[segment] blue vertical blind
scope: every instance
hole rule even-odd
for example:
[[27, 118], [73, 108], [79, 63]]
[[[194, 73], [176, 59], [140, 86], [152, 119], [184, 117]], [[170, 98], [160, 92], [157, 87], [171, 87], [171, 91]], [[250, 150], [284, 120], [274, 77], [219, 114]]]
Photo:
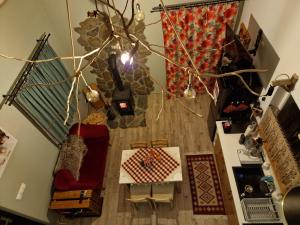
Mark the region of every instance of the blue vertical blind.
[[[64, 122], [66, 115], [67, 99], [71, 86], [72, 81], [68, 72], [60, 60], [55, 60], [48, 62], [35, 64], [35, 65], [28, 76], [27, 80], [23, 87], [19, 92], [15, 100], [15, 104], [26, 117], [28, 117], [47, 138], [56, 145], [61, 144], [66, 138], [75, 110], [74, 104], [75, 102], [73, 98], [71, 102], [69, 122], [64, 126]], [[57, 55], [50, 45], [46, 43], [38, 58], [41, 59], [47, 59], [56, 57]], [[32, 86], [35, 84], [52, 84], [61, 81], [65, 81], [56, 85], [42, 85]]]

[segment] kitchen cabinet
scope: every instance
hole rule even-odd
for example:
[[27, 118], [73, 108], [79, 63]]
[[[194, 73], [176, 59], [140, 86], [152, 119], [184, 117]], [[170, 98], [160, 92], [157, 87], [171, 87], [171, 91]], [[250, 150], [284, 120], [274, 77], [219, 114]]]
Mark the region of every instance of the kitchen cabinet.
[[[217, 132], [214, 144], [216, 163], [218, 168], [221, 185], [224, 201], [226, 213], [228, 214], [228, 225], [237, 225], [251, 224], [252, 222], [246, 220], [243, 212], [241, 200], [238, 186], [233, 168], [242, 167], [241, 163], [239, 158], [238, 151], [245, 149], [245, 146], [239, 144], [240, 133], [224, 133], [222, 126], [222, 121], [216, 121], [217, 128]], [[286, 225], [282, 210], [281, 203], [275, 201], [276, 208], [279, 215], [279, 221], [269, 221], [264, 220], [255, 222], [259, 224], [262, 223], [280, 224], [281, 223]], [[263, 175], [269, 175], [274, 177], [271, 167], [268, 171], [263, 171]], [[278, 186], [275, 179], [275, 186], [278, 187]]]
[[220, 181], [222, 185], [221, 185], [223, 197], [226, 213], [228, 217], [228, 224], [231, 225], [239, 225], [235, 208], [231, 189], [227, 172], [224, 158], [221, 145], [219, 136], [217, 135], [216, 134], [215, 146], [214, 144], [215, 157], [219, 175]]

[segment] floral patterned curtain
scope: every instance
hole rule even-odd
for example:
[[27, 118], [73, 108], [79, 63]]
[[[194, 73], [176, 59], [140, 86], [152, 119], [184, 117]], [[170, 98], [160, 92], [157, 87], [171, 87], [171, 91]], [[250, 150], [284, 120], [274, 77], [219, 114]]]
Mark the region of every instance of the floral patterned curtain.
[[[220, 57], [222, 45], [225, 37], [226, 23], [233, 26], [238, 9], [239, 4], [237, 2], [233, 3], [229, 3], [212, 5], [208, 6], [188, 8], [182, 8], [178, 10], [168, 11], [171, 19], [175, 25], [180, 37], [193, 59], [200, 72], [211, 72], [215, 73], [217, 63]], [[176, 37], [164, 11], [161, 14], [164, 39], [165, 52], [166, 56], [183, 65], [191, 65], [188, 58]], [[186, 88], [188, 84], [188, 76], [183, 70], [172, 64], [166, 61], [167, 83], [168, 91], [178, 96], [183, 96], [183, 92]], [[204, 88], [197, 78], [193, 78], [192, 85], [197, 93], [204, 93]], [[202, 78], [210, 90], [212, 90], [215, 82], [215, 80], [211, 78]]]

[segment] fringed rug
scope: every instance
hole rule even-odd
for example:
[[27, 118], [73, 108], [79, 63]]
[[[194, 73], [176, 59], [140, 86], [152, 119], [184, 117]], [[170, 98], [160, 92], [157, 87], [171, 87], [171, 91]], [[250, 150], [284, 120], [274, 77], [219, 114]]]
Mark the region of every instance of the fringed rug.
[[205, 154], [201, 155], [186, 155], [188, 169], [188, 173], [189, 177], [193, 208], [193, 214], [212, 214], [216, 215], [225, 214], [225, 209], [218, 176], [217, 171], [215, 164], [213, 154]]

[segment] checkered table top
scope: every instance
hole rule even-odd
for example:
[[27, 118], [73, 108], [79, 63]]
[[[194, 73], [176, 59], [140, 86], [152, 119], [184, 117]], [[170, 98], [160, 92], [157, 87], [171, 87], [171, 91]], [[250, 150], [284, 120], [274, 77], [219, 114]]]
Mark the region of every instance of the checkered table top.
[[[127, 160], [122, 164], [122, 168], [131, 176], [136, 183], [144, 183], [159, 182], [163, 182], [180, 164], [171, 156], [165, 151], [161, 148], [147, 148], [143, 149], [140, 149]], [[154, 160], [153, 165], [151, 169], [144, 168], [140, 163], [145, 157], [149, 155], [149, 150], [153, 150], [155, 153], [160, 155], [160, 160]]]

